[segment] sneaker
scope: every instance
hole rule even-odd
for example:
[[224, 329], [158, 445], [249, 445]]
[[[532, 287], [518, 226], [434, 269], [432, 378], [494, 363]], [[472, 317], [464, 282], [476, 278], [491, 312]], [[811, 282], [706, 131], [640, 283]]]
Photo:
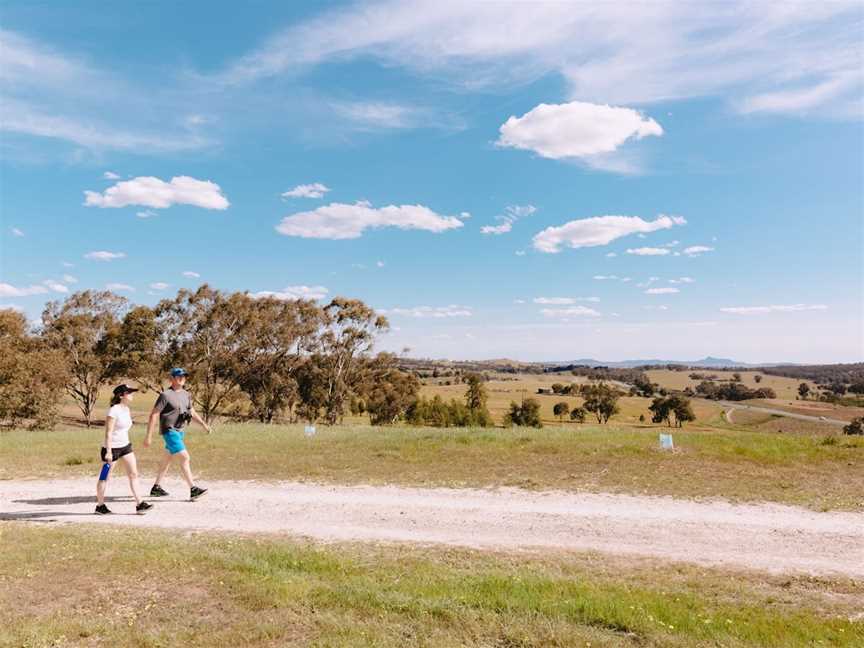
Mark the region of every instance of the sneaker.
[[190, 491], [190, 500], [194, 500], [203, 495], [207, 492], [207, 489], [202, 489], [197, 486], [193, 486]]
[[150, 492], [150, 497], [162, 497], [167, 496], [170, 494], [163, 489], [159, 484], [154, 484]]
[[153, 508], [153, 505], [145, 501], [143, 501], [136, 506], [136, 513], [140, 515], [144, 514], [148, 511]]
[[105, 504], [101, 504], [96, 506], [95, 513], [98, 515], [103, 515], [112, 514], [112, 512]]

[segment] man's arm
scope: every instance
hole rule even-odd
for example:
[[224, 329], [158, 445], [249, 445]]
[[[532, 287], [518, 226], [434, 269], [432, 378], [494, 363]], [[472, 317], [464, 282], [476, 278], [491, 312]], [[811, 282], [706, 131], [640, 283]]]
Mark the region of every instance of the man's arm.
[[161, 410], [155, 407], [154, 407], [149, 416], [146, 436], [143, 442], [145, 448], [149, 447], [152, 441], [153, 432], [159, 422]]
[[210, 434], [212, 431], [210, 427], [200, 416], [193, 407], [189, 409], [190, 411], [191, 418], [200, 425], [206, 430], [207, 434]]

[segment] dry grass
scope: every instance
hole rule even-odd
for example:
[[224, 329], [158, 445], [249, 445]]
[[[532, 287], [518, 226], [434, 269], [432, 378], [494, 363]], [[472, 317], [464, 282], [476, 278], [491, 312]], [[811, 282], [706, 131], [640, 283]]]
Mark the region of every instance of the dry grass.
[[[304, 438], [302, 426], [269, 426], [254, 424], [219, 425], [210, 437], [193, 428], [188, 437], [194, 468], [203, 478], [305, 480], [328, 482], [462, 487], [515, 486], [534, 488], [719, 498], [744, 501], [771, 501], [799, 504], [818, 509], [863, 509], [861, 493], [864, 488], [864, 439], [839, 438], [831, 445], [823, 444], [823, 436], [766, 434], [736, 428], [699, 430], [694, 428], [674, 429], [676, 452], [659, 451], [657, 433], [669, 429], [661, 426], [621, 426], [571, 425], [541, 429], [451, 429], [351, 426], [322, 427], [313, 439]], [[97, 474], [100, 431], [71, 428], [54, 432], [0, 432], [0, 478], [53, 478]], [[162, 448], [143, 449], [140, 445], [141, 431], [132, 434], [144, 480], [155, 472]]]
[[864, 622], [853, 619], [864, 603], [864, 585], [855, 581], [779, 577], [588, 555], [491, 555], [455, 549], [420, 549], [406, 546], [332, 545], [325, 548], [284, 540], [112, 529], [59, 528], [19, 523], [1, 523], [4, 550], [0, 556], [0, 646], [128, 646], [141, 647], [198, 646], [210, 648], [244, 646], [517, 647], [594, 646], [687, 647], [750, 647], [859, 646], [864, 639]]
[[[816, 388], [815, 384], [809, 381], [803, 381], [785, 377], [768, 375], [757, 371], [741, 371], [742, 383], [746, 386], [753, 389], [760, 387], [771, 387], [780, 399], [794, 399], [797, 395], [798, 386], [803, 382], [807, 382], [810, 386], [811, 390]], [[697, 369], [690, 371], [652, 370], [646, 371], [651, 381], [669, 389], [683, 390], [687, 387], [695, 388], [701, 381], [689, 378], [689, 373], [698, 373], [706, 375], [717, 375], [719, 380], [731, 380], [735, 372], [710, 369]], [[754, 377], [758, 374], [763, 376], [760, 383], [756, 383]]]
[[[557, 424], [559, 419], [553, 413], [554, 404], [566, 401], [571, 409], [582, 405], [582, 398], [552, 394], [536, 394], [539, 388], [548, 389], [555, 382], [565, 384], [586, 382], [585, 380], [570, 376], [537, 376], [525, 375], [519, 377], [519, 381], [499, 380], [491, 380], [485, 383], [489, 398], [488, 407], [495, 421], [500, 423], [508, 410], [511, 402], [520, 402], [523, 397], [535, 398], [541, 405], [541, 417], [544, 423]], [[636, 423], [642, 414], [649, 422], [651, 417], [648, 407], [651, 403], [651, 399], [638, 397], [622, 397], [618, 402], [621, 412], [613, 417], [613, 422], [624, 423]], [[421, 394], [429, 399], [437, 395], [446, 400], [454, 399], [463, 400], [467, 387], [463, 384], [446, 385], [438, 384], [429, 384], [422, 387]], [[693, 405], [698, 424], [708, 424], [719, 416], [722, 410], [720, 406], [702, 401], [694, 401]]]

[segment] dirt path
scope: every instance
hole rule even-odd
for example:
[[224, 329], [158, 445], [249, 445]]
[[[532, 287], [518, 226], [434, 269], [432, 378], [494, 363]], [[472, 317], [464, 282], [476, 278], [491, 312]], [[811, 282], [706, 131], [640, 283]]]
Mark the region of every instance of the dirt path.
[[388, 541], [465, 546], [489, 550], [521, 550], [548, 549], [646, 556], [700, 564], [864, 578], [864, 513], [821, 513], [775, 504], [737, 505], [719, 501], [702, 502], [656, 497], [554, 492], [531, 492], [514, 489], [478, 490], [323, 485], [299, 483], [209, 482], [210, 493], [195, 503], [182, 500], [179, 494], [186, 492], [177, 481], [165, 485], [175, 495], [156, 501], [154, 510], [146, 516], [135, 516], [124, 479], [118, 480], [109, 491], [119, 496], [109, 502], [116, 515], [105, 517], [94, 516], [93, 479], [57, 481], [0, 481], [0, 519], [124, 525], [256, 533], [281, 533], [327, 541]]

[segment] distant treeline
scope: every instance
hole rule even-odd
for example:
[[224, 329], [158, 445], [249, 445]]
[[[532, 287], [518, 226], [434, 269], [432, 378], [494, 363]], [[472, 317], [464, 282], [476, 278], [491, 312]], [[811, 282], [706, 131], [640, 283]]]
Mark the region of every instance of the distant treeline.
[[857, 394], [864, 394], [864, 363], [843, 364], [788, 366], [767, 367], [762, 370], [765, 374], [791, 378], [798, 380], [809, 380], [832, 392], [841, 394], [847, 391]]

